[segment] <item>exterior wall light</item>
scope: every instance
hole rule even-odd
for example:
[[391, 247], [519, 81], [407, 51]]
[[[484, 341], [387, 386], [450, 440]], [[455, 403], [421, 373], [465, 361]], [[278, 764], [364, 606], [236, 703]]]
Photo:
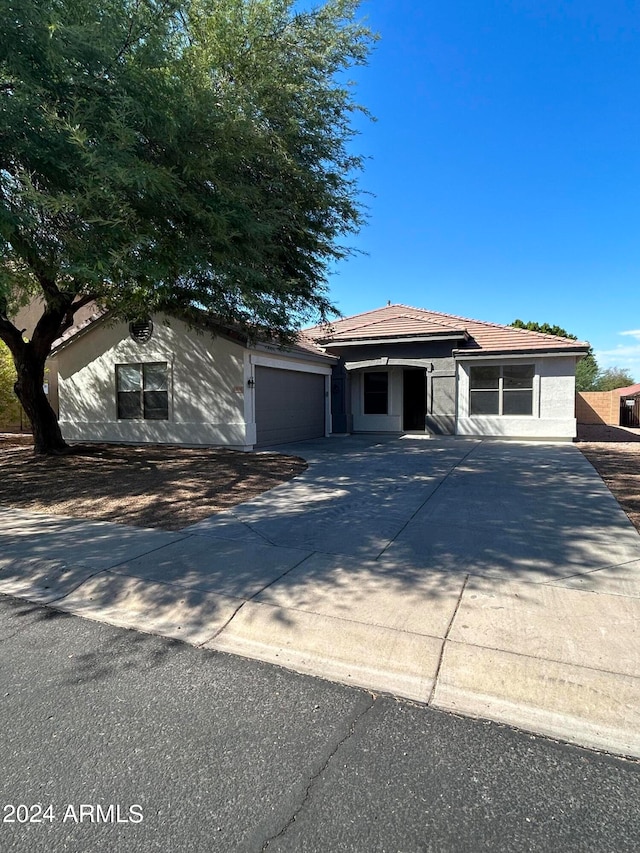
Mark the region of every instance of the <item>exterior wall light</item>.
[[250, 388], [254, 388], [255, 386], [255, 379], [252, 377], [250, 377], [247, 381], [247, 386]]

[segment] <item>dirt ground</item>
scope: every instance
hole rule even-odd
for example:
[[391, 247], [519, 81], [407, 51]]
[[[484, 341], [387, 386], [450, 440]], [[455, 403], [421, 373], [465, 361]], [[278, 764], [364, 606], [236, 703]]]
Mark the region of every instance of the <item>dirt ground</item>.
[[[11, 506], [53, 514], [121, 522], [134, 525], [176, 530], [249, 499], [301, 473], [307, 466], [301, 458], [272, 453], [248, 453], [219, 449], [190, 449], [170, 447], [140, 447], [105, 445], [77, 445], [68, 457], [33, 457], [30, 436], [0, 434], [0, 506]], [[640, 532], [640, 431], [603, 426], [580, 426], [577, 446], [600, 474], [636, 527]]]
[[258, 495], [301, 473], [307, 466], [303, 459], [274, 453], [249, 453], [220, 449], [193, 449], [153, 446], [75, 445], [71, 454], [61, 457], [35, 457], [32, 452], [30, 436], [0, 435], [0, 506], [10, 506], [51, 514], [119, 522], [139, 526], [177, 530]]
[[595, 468], [618, 501], [636, 528], [640, 533], [640, 429], [634, 430], [602, 425], [578, 425], [578, 447]]

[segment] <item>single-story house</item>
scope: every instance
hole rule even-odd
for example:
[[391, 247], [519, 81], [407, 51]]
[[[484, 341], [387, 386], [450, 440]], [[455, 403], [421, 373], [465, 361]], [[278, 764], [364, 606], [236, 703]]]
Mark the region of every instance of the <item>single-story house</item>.
[[570, 440], [577, 434], [574, 404], [576, 361], [587, 352], [588, 344], [544, 334], [400, 305], [388, 306], [303, 331], [290, 349], [251, 342], [231, 329], [196, 329], [179, 319], [158, 317], [140, 324], [113, 323], [107, 316], [93, 315], [56, 342], [52, 352], [50, 376], [57, 395], [60, 424], [65, 438], [74, 441], [140, 442], [221, 445], [244, 449], [341, 433], [368, 432], [497, 436]]
[[576, 362], [588, 352], [587, 343], [498, 324], [394, 304], [343, 319], [328, 326], [319, 326], [305, 331], [324, 351], [340, 359], [333, 371], [332, 394], [333, 432], [405, 432], [572, 440], [576, 434], [574, 394]]
[[332, 368], [338, 359], [325, 352], [302, 334], [291, 348], [283, 350], [274, 345], [250, 343], [246, 337], [230, 329], [194, 327], [174, 317], [156, 316], [142, 323], [113, 323], [106, 314], [96, 314], [55, 342], [50, 361], [50, 396], [56, 396], [59, 421], [65, 439], [72, 441], [85, 441], [227, 446], [241, 449], [326, 436], [331, 428], [328, 401]]

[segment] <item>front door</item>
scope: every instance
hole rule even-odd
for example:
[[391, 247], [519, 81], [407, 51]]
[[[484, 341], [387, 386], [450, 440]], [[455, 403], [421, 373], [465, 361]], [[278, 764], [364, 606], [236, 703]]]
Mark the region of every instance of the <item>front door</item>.
[[419, 431], [424, 432], [426, 427], [426, 404], [427, 400], [426, 389], [426, 370], [419, 368], [405, 368], [403, 372], [403, 430], [408, 431]]

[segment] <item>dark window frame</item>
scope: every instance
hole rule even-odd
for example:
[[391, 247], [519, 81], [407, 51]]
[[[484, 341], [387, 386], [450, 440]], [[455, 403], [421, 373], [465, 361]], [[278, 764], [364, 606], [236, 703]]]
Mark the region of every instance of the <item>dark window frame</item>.
[[526, 364], [472, 365], [469, 372], [469, 416], [474, 417], [534, 417], [535, 363]]
[[[120, 363], [115, 365], [116, 401], [116, 412], [118, 420], [169, 420], [169, 367], [168, 362], [152, 362]], [[157, 368], [164, 368], [164, 376], [160, 383], [157, 382]], [[125, 380], [125, 368], [129, 371], [129, 379]], [[156, 368], [156, 379], [152, 379], [152, 372]], [[153, 388], [158, 384], [164, 384], [165, 388]], [[131, 384], [135, 387], [122, 387]], [[132, 377], [133, 373], [137, 373], [137, 377]]]
[[[388, 371], [371, 371], [363, 374], [363, 415], [388, 415], [389, 379], [389, 375]], [[379, 387], [375, 387], [375, 382], [380, 382]]]

